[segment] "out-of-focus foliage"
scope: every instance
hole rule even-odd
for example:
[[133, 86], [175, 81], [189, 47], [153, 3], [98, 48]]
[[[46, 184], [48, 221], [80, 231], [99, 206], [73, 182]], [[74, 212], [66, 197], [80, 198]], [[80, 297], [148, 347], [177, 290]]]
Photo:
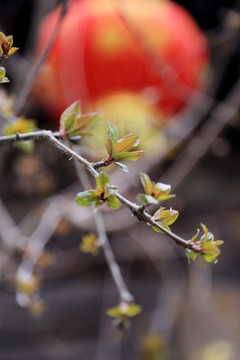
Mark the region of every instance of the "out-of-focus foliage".
[[60, 132], [59, 132], [61, 137], [66, 137], [70, 139], [73, 137], [77, 136], [81, 136], [92, 135], [90, 132], [86, 131], [86, 129], [96, 115], [96, 113], [92, 113], [83, 115], [81, 111], [81, 106], [80, 101], [76, 101], [67, 108], [62, 114], [60, 118]]
[[94, 255], [97, 255], [99, 251], [100, 245], [97, 237], [95, 233], [91, 233], [87, 235], [82, 237], [82, 241], [79, 246], [79, 248], [82, 252], [86, 253], [90, 253]]
[[13, 36], [11, 35], [7, 36], [2, 32], [0, 32], [0, 61], [1, 61], [7, 58], [15, 53], [18, 49], [17, 47], [13, 47]]
[[[21, 133], [26, 133], [34, 131], [36, 129], [36, 125], [34, 120], [25, 119], [24, 117], [18, 117], [14, 122], [6, 124], [4, 127], [3, 131], [4, 135], [11, 135]], [[17, 141], [15, 142], [15, 146], [22, 151], [26, 153], [31, 153], [34, 149], [34, 143], [31, 139], [27, 141]]]
[[121, 302], [120, 304], [112, 308], [107, 310], [107, 314], [112, 317], [117, 318], [130, 318], [135, 316], [141, 313], [142, 311], [142, 307], [134, 303]]
[[9, 79], [5, 76], [6, 72], [5, 68], [1, 66], [0, 67], [0, 83], [5, 83], [9, 82]]

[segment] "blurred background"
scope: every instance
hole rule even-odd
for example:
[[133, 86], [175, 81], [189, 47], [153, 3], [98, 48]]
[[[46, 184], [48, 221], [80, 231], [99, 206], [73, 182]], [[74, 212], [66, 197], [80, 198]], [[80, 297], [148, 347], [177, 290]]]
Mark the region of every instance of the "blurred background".
[[[177, 1], [181, 8], [165, 0], [139, 1], [135, 0], [116, 1], [108, 8], [104, 1], [76, 0], [66, 11], [45, 62], [24, 99], [23, 89], [46, 46], [57, 23], [59, 10], [41, 26], [42, 20], [58, 6], [62, 5], [62, 1], [0, 0], [0, 30], [6, 34], [12, 34], [19, 51], [4, 63], [10, 83], [1, 85], [0, 100], [0, 112], [11, 121], [14, 115], [34, 119], [39, 128], [58, 129], [59, 116], [66, 106], [80, 97], [83, 111], [99, 111], [92, 130], [97, 134], [73, 146], [91, 161], [100, 160], [105, 153], [103, 140], [107, 129], [106, 120], [116, 124], [122, 136], [132, 132], [141, 138], [140, 148], [146, 152], [137, 162], [127, 164], [129, 172], [125, 173], [113, 165], [109, 170], [112, 182], [118, 186], [121, 193], [133, 201], [138, 193], [143, 192], [138, 173], [143, 170], [155, 181], [171, 184], [176, 197], [166, 202], [165, 206], [178, 210], [180, 215], [171, 230], [186, 239], [191, 238], [203, 222], [217, 239], [224, 240], [217, 265], [203, 264], [199, 258], [189, 265], [184, 250], [162, 234], [156, 233], [132, 217], [128, 209], [121, 209], [115, 212], [103, 208], [103, 216], [107, 234], [123, 276], [137, 303], [143, 307], [143, 312], [132, 319], [130, 327], [124, 336], [105, 311], [119, 303], [118, 295], [102, 250], [95, 256], [79, 251], [79, 245], [83, 236], [96, 231], [92, 209], [78, 207], [74, 202], [76, 193], [83, 190], [86, 180], [74, 163], [49, 144], [37, 142], [33, 152], [26, 153], [11, 145], [1, 146], [0, 159], [0, 360], [123, 360], [238, 360], [240, 355], [239, 221], [240, 145], [239, 109], [240, 85], [240, 24], [239, 1]], [[101, 28], [101, 17], [108, 14], [102, 21], [110, 27], [104, 32]], [[94, 53], [104, 49], [104, 56]], [[1, 130], [6, 125], [0, 117]]]

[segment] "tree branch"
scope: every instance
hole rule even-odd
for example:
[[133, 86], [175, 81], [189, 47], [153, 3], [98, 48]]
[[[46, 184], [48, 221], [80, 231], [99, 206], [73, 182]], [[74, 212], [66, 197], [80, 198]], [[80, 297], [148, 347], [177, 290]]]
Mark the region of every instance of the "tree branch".
[[[99, 241], [102, 247], [108, 266], [117, 289], [119, 293], [120, 301], [124, 301], [129, 303], [134, 301], [134, 297], [132, 295], [129, 291], [125, 283], [123, 278], [119, 267], [117, 263], [112, 249], [107, 236], [105, 225], [101, 211], [94, 212], [94, 218], [98, 235]], [[90, 188], [91, 186], [86, 171], [79, 171], [78, 163], [75, 160], [75, 163], [79, 179], [82, 184], [84, 188]]]
[[115, 257], [109, 242], [106, 234], [105, 227], [102, 214], [100, 211], [94, 213], [94, 216], [97, 230], [99, 237], [100, 242], [103, 248], [106, 259], [112, 276], [119, 292], [120, 297], [121, 301], [129, 302], [133, 302], [134, 298], [130, 292], [129, 292], [121, 274], [120, 269], [115, 259]]
[[[56, 137], [58, 133], [54, 134], [48, 130], [42, 130], [40, 131], [22, 134], [19, 133], [14, 135], [0, 137], [0, 144], [9, 143], [17, 141], [32, 140], [44, 140], [48, 141], [57, 147], [61, 151], [66, 155], [76, 160], [84, 166], [91, 174], [95, 179], [98, 175], [98, 172], [94, 169], [93, 164], [88, 161], [74, 151], [69, 148], [59, 140]], [[187, 249], [200, 253], [202, 249], [197, 245], [190, 241], [182, 239], [182, 238], [168, 230], [159, 224], [154, 220], [150, 214], [143, 210], [142, 206], [140, 206], [130, 201], [118, 193], [114, 196], [116, 196], [122, 204], [129, 208], [133, 215], [137, 217], [138, 219], [158, 228], [165, 234], [179, 245]]]
[[28, 140], [41, 141], [47, 141], [51, 143], [66, 155], [77, 160], [79, 162], [86, 167], [89, 172], [96, 178], [98, 175], [97, 171], [93, 168], [92, 164], [72, 150], [64, 144], [59, 140], [56, 138], [59, 137], [59, 133], [53, 133], [52, 131], [48, 130], [40, 130], [40, 131], [25, 133], [17, 133], [12, 135], [6, 136], [1, 136], [0, 139], [0, 144], [13, 143], [17, 141], [24, 141]]
[[135, 216], [140, 220], [144, 221], [148, 224], [157, 227], [162, 232], [177, 243], [179, 245], [185, 248], [187, 248], [196, 252], [200, 252], [201, 249], [193, 243], [187, 240], [185, 240], [172, 232], [168, 230], [161, 225], [153, 219], [151, 215], [145, 211], [143, 211], [143, 207], [136, 204], [130, 201], [121, 195], [121, 194], [118, 193], [114, 195], [119, 199], [119, 200], [122, 204], [129, 208], [129, 209], [133, 214]]

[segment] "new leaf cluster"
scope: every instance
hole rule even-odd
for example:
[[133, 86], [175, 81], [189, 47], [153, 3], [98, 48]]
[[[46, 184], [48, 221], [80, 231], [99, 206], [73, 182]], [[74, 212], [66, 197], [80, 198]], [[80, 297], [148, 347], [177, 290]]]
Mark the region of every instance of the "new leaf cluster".
[[131, 134], [127, 135], [119, 140], [118, 137], [118, 131], [116, 127], [109, 123], [109, 129], [107, 135], [106, 149], [108, 154], [107, 158], [105, 160], [105, 167], [113, 163], [118, 166], [124, 171], [126, 172], [129, 170], [125, 164], [122, 164], [122, 161], [135, 161], [139, 159], [143, 152], [142, 150], [130, 151], [131, 150], [139, 145], [140, 141], [138, 137]]
[[[10, 56], [14, 54], [18, 49], [17, 47], [13, 47], [13, 36], [11, 35], [6, 36], [3, 32], [0, 32], [0, 63], [2, 62]], [[0, 69], [0, 83], [4, 83], [9, 82], [9, 79], [5, 76], [6, 74], [5, 68], [1, 66]]]
[[77, 204], [84, 207], [94, 205], [95, 210], [96, 210], [105, 203], [109, 208], [114, 210], [120, 208], [121, 204], [117, 197], [115, 195], [119, 189], [115, 185], [111, 184], [109, 177], [105, 172], [100, 172], [96, 180], [97, 186], [96, 190], [89, 190], [81, 192], [77, 194], [76, 199]]
[[[199, 235], [199, 229], [197, 233], [190, 241], [192, 243], [197, 247], [198, 246], [200, 250], [201, 257], [203, 261], [204, 262], [208, 262], [217, 263], [217, 259], [220, 253], [220, 251], [218, 247], [223, 244], [223, 240], [216, 240], [214, 239], [214, 235], [210, 232], [209, 232], [207, 227], [203, 224], [201, 224], [203, 232], [204, 232], [199, 241], [197, 239]], [[195, 260], [197, 256], [197, 253], [189, 249], [186, 249], [186, 253], [189, 261], [191, 260]]]
[[85, 130], [89, 125], [96, 115], [96, 113], [94, 113], [82, 114], [80, 101], [76, 101], [71, 105], [61, 114], [60, 121], [60, 127], [59, 134], [61, 138], [67, 138], [70, 140], [78, 136], [78, 137], [81, 136], [92, 135], [91, 132]]

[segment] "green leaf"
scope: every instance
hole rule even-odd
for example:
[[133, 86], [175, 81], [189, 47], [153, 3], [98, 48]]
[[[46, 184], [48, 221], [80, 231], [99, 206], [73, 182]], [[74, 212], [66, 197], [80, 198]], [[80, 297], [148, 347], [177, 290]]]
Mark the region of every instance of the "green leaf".
[[208, 230], [208, 229], [205, 224], [201, 223], [201, 226], [204, 232], [204, 233], [206, 236], [207, 238]]
[[[18, 133], [25, 133], [30, 132], [35, 130], [36, 126], [34, 121], [32, 120], [25, 119], [24, 117], [19, 117], [17, 120], [12, 123], [6, 124], [3, 129], [3, 134], [6, 135], [10, 135]], [[33, 152], [35, 148], [35, 145], [33, 141], [29, 140], [25, 141], [18, 141], [14, 143], [14, 146], [24, 153], [29, 154]]]
[[167, 200], [174, 197], [175, 195], [169, 193], [171, 190], [171, 185], [166, 184], [162, 183], [158, 182], [160, 183], [153, 183], [153, 195], [158, 201], [162, 201]]
[[[179, 214], [178, 211], [171, 209], [167, 210], [166, 211], [164, 207], [160, 207], [160, 209], [156, 211], [153, 217], [153, 221], [154, 219], [160, 225], [169, 231], [171, 231], [171, 228], [170, 230], [169, 225], [173, 224], [176, 220]], [[155, 231], [158, 232], [162, 232], [162, 230], [155, 226], [152, 226]]]
[[133, 317], [141, 313], [142, 311], [142, 307], [136, 304], [130, 304], [127, 312], [127, 316], [132, 317]]
[[128, 135], [123, 138], [117, 141], [116, 146], [116, 152], [127, 152], [140, 143], [138, 136]]
[[114, 142], [112, 143], [117, 143], [118, 137], [118, 131], [116, 127], [108, 122], [109, 130], [108, 128], [107, 139], [110, 139]]
[[117, 318], [122, 316], [122, 312], [119, 305], [118, 306], [108, 309], [106, 312], [108, 316]]
[[192, 260], [194, 261], [196, 258], [198, 254], [199, 253], [193, 252], [193, 251], [189, 249], [185, 249], [188, 260], [189, 263], [191, 259]]
[[201, 230], [197, 229], [197, 233], [189, 240], [191, 242], [195, 242], [198, 236], [199, 236], [200, 231]]
[[93, 233], [91, 233], [87, 235], [82, 237], [82, 241], [79, 246], [79, 248], [82, 252], [86, 253], [90, 253], [94, 255], [97, 255], [99, 251], [99, 242], [96, 235]]
[[137, 199], [142, 203], [147, 205], [148, 204], [158, 204], [158, 201], [153, 197], [149, 195], [145, 194], [138, 194]]
[[0, 54], [1, 60], [5, 59], [10, 56], [14, 54], [18, 49], [19, 48], [13, 47], [12, 48], [13, 43], [13, 39], [12, 35], [7, 36], [6, 37], [4, 33], [0, 32]]
[[104, 172], [102, 170], [98, 176], [96, 182], [99, 189], [103, 192], [104, 192], [106, 184], [110, 182], [109, 176]]
[[140, 179], [145, 192], [147, 195], [151, 195], [152, 193], [152, 182], [147, 174], [142, 172], [141, 174], [140, 172]]
[[215, 262], [217, 258], [220, 253], [220, 251], [216, 245], [212, 243], [206, 242], [205, 242], [201, 249], [201, 255], [204, 260], [208, 262]]
[[[140, 141], [138, 138], [138, 136], [128, 135], [123, 138], [119, 140], [118, 139], [118, 132], [115, 126], [114, 126], [109, 123], [108, 122], [109, 128], [107, 135], [107, 139], [106, 146], [107, 152], [112, 161], [117, 162], [125, 160], [129, 160], [134, 161], [138, 159], [143, 152], [143, 151], [128, 152], [132, 149], [132, 148], [138, 145]], [[117, 164], [117, 166], [120, 166], [123, 171], [127, 171], [127, 167]]]
[[97, 113], [91, 113], [83, 115], [76, 119], [76, 125], [74, 130], [74, 128], [70, 131], [68, 131], [68, 137], [72, 137], [71, 138], [79, 135], [82, 136], [88, 136], [92, 135], [92, 133], [88, 131], [85, 130], [89, 125], [93, 119], [97, 116]]
[[217, 247], [223, 243], [221, 240], [214, 241], [214, 237], [212, 233], [208, 231], [208, 228], [203, 224], [201, 224], [204, 233], [200, 239], [201, 251], [201, 256], [203, 261], [216, 263], [217, 262], [217, 258], [220, 253], [220, 251]]
[[219, 246], [223, 244], [224, 242], [221, 240], [218, 240], [214, 241], [214, 244], [217, 246]]
[[12, 47], [13, 43], [13, 36], [12, 35], [8, 35], [7, 37], [6, 35], [6, 40], [10, 43], [10, 47]]
[[[160, 228], [156, 226], [152, 226], [152, 229], [156, 232], [163, 233], [163, 232]], [[170, 227], [166, 225], [162, 225], [160, 222], [159, 225], [160, 225], [166, 229], [166, 230], [171, 231]]]
[[99, 201], [99, 197], [96, 192], [97, 191], [91, 190], [87, 190], [89, 191], [86, 191], [78, 193], [75, 199], [76, 203], [81, 206], [87, 207], [97, 203]]
[[114, 164], [121, 168], [124, 172], [128, 172], [128, 169], [126, 165], [118, 162], [114, 162]]
[[33, 153], [34, 149], [35, 149], [35, 145], [34, 141], [29, 140], [27, 141], [18, 141], [14, 143], [14, 146], [24, 153], [26, 154], [30, 154]]
[[119, 208], [120, 206], [121, 208], [121, 204], [117, 197], [113, 195], [111, 195], [107, 198], [106, 203], [109, 208], [110, 208], [115, 210]]
[[9, 80], [6, 76], [5, 78], [6, 71], [4, 67], [0, 66], [0, 83], [5, 83], [9, 82]]
[[104, 198], [106, 198], [117, 193], [118, 189], [118, 187], [110, 183], [106, 183], [104, 187]]
[[169, 194], [171, 190], [171, 186], [163, 183], [156, 183], [152, 181], [151, 180], [147, 174], [143, 173], [140, 174], [140, 179], [143, 187], [147, 195], [150, 195], [155, 198], [158, 202], [166, 200], [171, 198], [175, 196], [176, 195], [170, 194]]
[[205, 233], [205, 234], [201, 236], [200, 241], [205, 242], [205, 241], [210, 243], [214, 242], [214, 235], [210, 232], [206, 233], [208, 234]]
[[96, 202], [94, 207], [94, 211], [97, 211], [104, 203], [104, 202], [102, 199], [101, 201], [99, 197], [97, 201], [98, 202]]
[[12, 123], [6, 124], [3, 129], [4, 136], [5, 135], [12, 135], [18, 133], [27, 133], [35, 130], [35, 122], [32, 120], [25, 119], [24, 117], [19, 117], [17, 120]]
[[[12, 135], [18, 133], [27, 133], [35, 130], [36, 126], [34, 121], [32, 120], [26, 119], [23, 117], [19, 117], [17, 120], [12, 123], [6, 124], [3, 129], [3, 134], [7, 136]], [[33, 152], [35, 148], [35, 145], [33, 141], [29, 140], [25, 141], [18, 141], [14, 143], [14, 146], [24, 153], [29, 154]]]
[[109, 156], [109, 157], [113, 158], [116, 152], [115, 145], [113, 141], [111, 140], [113, 139], [108, 139], [106, 143], [106, 149]]
[[121, 152], [114, 155], [114, 160], [117, 161], [124, 161], [122, 160], [134, 161], [138, 160], [141, 155], [142, 155], [143, 151], [139, 150], [141, 151], [131, 152]]
[[112, 308], [107, 310], [107, 315], [117, 318], [124, 316], [125, 317], [133, 317], [141, 313], [142, 311], [142, 307], [136, 304], [130, 303], [132, 304], [129, 304], [124, 302]]
[[178, 211], [171, 209], [167, 210], [166, 211], [164, 207], [160, 207], [155, 213], [153, 217], [154, 220], [158, 222], [163, 226], [165, 227], [170, 225], [174, 223], [179, 215]]
[[202, 228], [204, 232], [204, 233], [201, 238], [200, 240], [202, 243], [206, 241], [206, 242], [210, 242], [210, 243], [214, 242], [214, 235], [210, 232], [209, 232], [207, 227], [205, 226], [207, 225], [201, 224]]
[[13, 47], [9, 50], [8, 55], [9, 56], [10, 56], [14, 54], [18, 49], [17, 47]]
[[64, 129], [67, 133], [75, 130], [75, 129], [77, 125], [77, 118], [79, 118], [81, 114], [81, 109], [80, 102], [78, 101], [76, 101], [68, 107], [65, 110], [61, 115], [60, 120], [60, 129]]
[[81, 136], [92, 135], [91, 133], [85, 130], [90, 123], [97, 114], [95, 113], [91, 113], [83, 115], [81, 113], [81, 106], [79, 101], [77, 101], [72, 104], [61, 114], [60, 121], [60, 134], [62, 137], [66, 137], [71, 138], [77, 136]]

